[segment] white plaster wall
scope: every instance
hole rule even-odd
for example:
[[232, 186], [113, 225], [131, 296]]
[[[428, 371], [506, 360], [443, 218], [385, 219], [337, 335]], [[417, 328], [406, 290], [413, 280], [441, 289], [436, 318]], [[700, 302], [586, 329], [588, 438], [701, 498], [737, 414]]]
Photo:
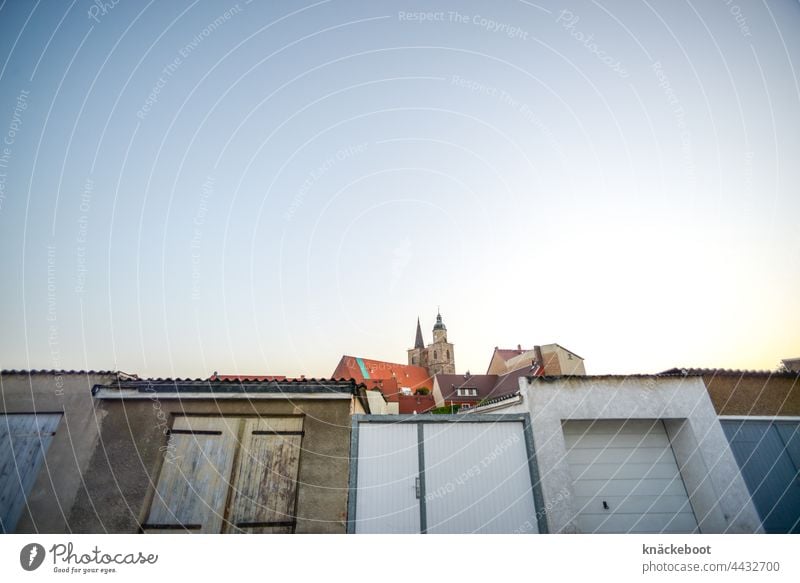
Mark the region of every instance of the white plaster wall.
[[702, 533], [745, 533], [762, 532], [761, 523], [704, 385], [700, 377], [676, 378], [636, 376], [628, 377], [598, 377], [584, 376], [549, 380], [540, 378], [520, 379], [523, 402], [503, 409], [501, 413], [530, 412], [533, 434], [550, 532], [579, 532], [574, 518], [578, 510], [572, 506], [572, 479], [566, 460], [566, 450], [561, 421], [588, 419], [663, 419]]

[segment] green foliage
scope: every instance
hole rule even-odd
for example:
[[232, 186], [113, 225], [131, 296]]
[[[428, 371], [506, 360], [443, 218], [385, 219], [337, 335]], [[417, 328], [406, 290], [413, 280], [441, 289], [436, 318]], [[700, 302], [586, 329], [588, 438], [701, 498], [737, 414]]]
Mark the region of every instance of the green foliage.
[[426, 395], [430, 394], [430, 389], [426, 387], [419, 387], [415, 392], [416, 395]]
[[447, 405], [443, 407], [439, 407], [431, 410], [430, 413], [437, 414], [454, 414], [458, 412], [461, 406], [457, 404]]

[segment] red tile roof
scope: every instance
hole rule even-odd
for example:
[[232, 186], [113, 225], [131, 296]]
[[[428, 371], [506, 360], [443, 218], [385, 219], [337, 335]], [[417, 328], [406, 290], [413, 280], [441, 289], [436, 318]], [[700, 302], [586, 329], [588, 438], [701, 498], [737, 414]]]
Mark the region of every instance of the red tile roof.
[[212, 381], [216, 380], [227, 381], [247, 381], [260, 382], [278, 381], [280, 382], [290, 380], [304, 380], [307, 378], [303, 375], [296, 377], [288, 377], [280, 375], [220, 375], [215, 373], [208, 379]]
[[343, 355], [332, 375], [333, 378], [351, 378], [360, 383], [364, 383], [369, 388], [377, 388], [381, 390], [389, 402], [397, 402], [401, 388], [409, 388], [413, 391], [422, 387], [433, 389], [433, 378], [428, 375], [427, 369], [419, 366], [401, 364]]

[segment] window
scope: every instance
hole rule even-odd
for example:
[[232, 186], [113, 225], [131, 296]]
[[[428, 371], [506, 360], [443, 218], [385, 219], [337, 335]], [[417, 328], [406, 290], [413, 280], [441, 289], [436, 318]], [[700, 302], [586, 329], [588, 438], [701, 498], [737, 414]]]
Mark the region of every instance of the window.
[[175, 417], [146, 525], [142, 527], [144, 532], [261, 533], [290, 533], [294, 531], [296, 487], [302, 436], [303, 418], [299, 416], [262, 418], [200, 417]]
[[434, 350], [433, 355], [434, 360], [436, 360], [438, 358], [437, 351]]
[[450, 359], [450, 355], [449, 348], [446, 352], [446, 359], [448, 360]]
[[458, 388], [457, 391], [457, 396], [477, 396], [477, 389], [475, 388]]

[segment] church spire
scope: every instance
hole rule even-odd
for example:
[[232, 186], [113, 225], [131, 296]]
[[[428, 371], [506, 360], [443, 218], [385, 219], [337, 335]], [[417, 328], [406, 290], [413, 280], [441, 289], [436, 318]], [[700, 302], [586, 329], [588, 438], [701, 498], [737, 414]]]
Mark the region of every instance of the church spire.
[[416, 336], [414, 348], [417, 349], [421, 348], [424, 349], [425, 347], [422, 335], [419, 317], [418, 318], [416, 333]]

